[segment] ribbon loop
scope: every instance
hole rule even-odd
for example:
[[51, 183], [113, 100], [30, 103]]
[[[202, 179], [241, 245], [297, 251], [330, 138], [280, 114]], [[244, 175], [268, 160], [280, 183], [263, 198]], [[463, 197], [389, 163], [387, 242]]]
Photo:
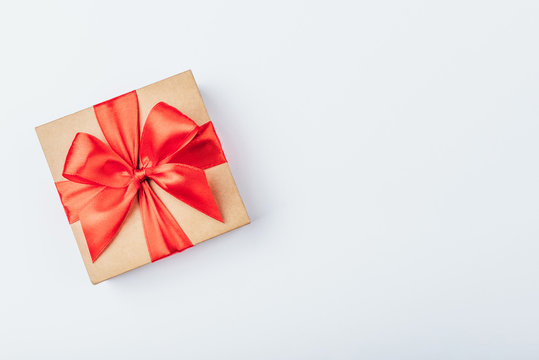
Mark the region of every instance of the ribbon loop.
[[156, 166], [161, 163], [166, 163], [175, 154], [181, 151], [196, 135], [199, 129], [195, 122], [182, 113], [177, 109], [161, 101], [153, 107], [148, 116], [142, 133], [140, 154], [142, 165], [146, 167]]
[[122, 188], [127, 186], [130, 181], [131, 166], [127, 163], [102, 141], [91, 135], [84, 133], [78, 133], [75, 138], [68, 152], [64, 166], [63, 175], [66, 179], [79, 183], [86, 184], [102, 185], [115, 188]]

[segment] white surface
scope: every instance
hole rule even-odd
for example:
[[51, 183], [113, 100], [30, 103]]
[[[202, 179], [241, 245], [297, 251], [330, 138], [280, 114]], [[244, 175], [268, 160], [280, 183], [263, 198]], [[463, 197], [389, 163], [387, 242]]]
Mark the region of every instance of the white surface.
[[[153, 2], [135, 3], [9, 2], [0, 5], [1, 66], [0, 71], [0, 150], [2, 155], [0, 359], [192, 359], [537, 359], [539, 355], [539, 241], [539, 141], [539, 49], [537, 45], [539, 6], [536, 1], [470, 1], [295, 2]], [[249, 226], [94, 287], [90, 284], [56, 193], [33, 127], [182, 71], [193, 69], [253, 222]]]

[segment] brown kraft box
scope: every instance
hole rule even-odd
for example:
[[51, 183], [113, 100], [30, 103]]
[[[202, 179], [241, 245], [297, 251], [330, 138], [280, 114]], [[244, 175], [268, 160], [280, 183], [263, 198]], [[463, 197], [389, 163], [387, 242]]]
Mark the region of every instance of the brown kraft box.
[[[194, 245], [249, 223], [249, 218], [229, 168], [228, 162], [205, 170], [208, 182], [224, 220], [222, 223], [200, 212], [177, 199], [150, 181], [150, 185], [169, 210]], [[83, 232], [79, 221], [75, 222], [71, 226], [91, 282], [95, 284], [151, 262], [144, 234], [139, 205], [135, 199], [119, 231], [110, 244], [96, 261], [92, 262]], [[198, 124], [202, 125], [210, 120], [194, 78], [190, 70], [135, 90], [138, 96], [140, 129], [143, 129], [145, 121], [151, 108], [159, 102], [163, 101], [178, 109]], [[51, 172], [54, 182], [66, 180], [62, 175], [65, 158], [75, 136], [79, 132], [85, 132], [105, 141], [92, 107], [37, 127], [36, 131]]]

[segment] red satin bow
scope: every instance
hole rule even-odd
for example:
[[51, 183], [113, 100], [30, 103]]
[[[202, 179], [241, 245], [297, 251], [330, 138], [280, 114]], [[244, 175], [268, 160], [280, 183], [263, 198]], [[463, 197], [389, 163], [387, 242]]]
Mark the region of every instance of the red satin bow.
[[87, 133], [77, 133], [66, 158], [63, 175], [68, 181], [55, 182], [70, 223], [80, 220], [92, 260], [96, 260], [110, 243], [120, 228], [137, 193], [139, 201], [146, 240], [152, 262], [193, 245], [171, 214], [152, 189], [148, 183], [149, 178], [173, 196], [214, 219], [224, 222], [208, 184], [204, 170], [227, 161], [211, 122], [199, 126], [175, 108], [161, 102], [152, 108], [146, 121], [139, 144], [139, 119], [137, 95], [134, 91], [94, 106], [95, 115], [108, 144]]

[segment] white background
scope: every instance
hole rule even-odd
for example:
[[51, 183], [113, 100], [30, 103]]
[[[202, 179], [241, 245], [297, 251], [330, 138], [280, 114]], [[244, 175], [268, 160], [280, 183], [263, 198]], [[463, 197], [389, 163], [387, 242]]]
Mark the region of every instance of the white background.
[[[0, 6], [0, 144], [1, 164], [0, 359], [539, 359], [539, 141], [539, 5], [537, 1], [465, 1], [317, 1], [256, 3], [252, 1], [115, 2], [3, 2]], [[190, 68], [195, 74], [253, 224], [94, 287], [89, 281], [38, 142], [34, 127]]]

